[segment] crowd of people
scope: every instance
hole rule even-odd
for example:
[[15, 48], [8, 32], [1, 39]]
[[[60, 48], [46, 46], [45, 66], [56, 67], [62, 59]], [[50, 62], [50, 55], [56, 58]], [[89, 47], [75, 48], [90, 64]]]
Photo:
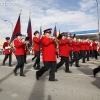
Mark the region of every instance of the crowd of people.
[[[82, 59], [82, 63], [85, 63], [91, 59], [88, 58], [95, 58], [97, 61], [98, 59], [99, 50], [100, 52], [99, 43], [95, 40], [89, 40], [89, 38], [83, 39], [77, 39], [74, 34], [73, 38], [72, 36], [69, 36], [64, 33], [61, 33], [58, 37], [52, 36], [51, 35], [52, 32], [51, 31], [52, 29], [50, 28], [45, 30], [44, 29], [44, 33], [41, 37], [39, 31], [36, 31], [34, 32], [33, 43], [34, 44], [32, 48], [31, 49], [33, 48], [34, 52], [34, 57], [32, 58], [32, 62], [36, 57], [35, 63], [34, 61], [33, 68], [38, 71], [36, 71], [36, 79], [39, 80], [39, 79], [44, 73], [50, 69], [49, 74], [49, 81], [59, 81], [55, 78], [55, 74], [62, 65], [65, 64], [65, 73], [72, 73], [72, 71], [70, 71], [69, 66], [72, 66], [74, 62], [75, 63], [75, 67], [81, 67], [79, 63], [79, 60]], [[20, 76], [26, 77], [23, 71], [24, 70], [24, 66], [25, 62], [27, 64], [26, 58], [29, 47], [30, 48], [28, 44], [29, 44], [29, 37], [27, 37], [24, 39], [23, 40], [22, 35], [23, 34], [19, 33], [16, 35], [16, 39], [14, 39], [13, 44], [14, 53], [16, 57], [17, 63], [17, 64], [14, 70], [13, 71], [14, 75], [17, 76], [17, 71], [20, 67]], [[8, 57], [9, 57], [9, 65], [11, 68], [12, 56], [12, 48], [10, 45], [10, 37], [6, 37], [6, 41], [3, 45], [4, 51], [5, 56], [3, 62], [3, 66], [5, 66], [5, 63]], [[94, 77], [100, 70], [100, 67], [93, 69], [93, 73]], [[40, 53], [42, 53], [42, 58], [44, 66], [40, 66]], [[57, 58], [60, 58], [60, 61], [58, 62], [57, 63]]]

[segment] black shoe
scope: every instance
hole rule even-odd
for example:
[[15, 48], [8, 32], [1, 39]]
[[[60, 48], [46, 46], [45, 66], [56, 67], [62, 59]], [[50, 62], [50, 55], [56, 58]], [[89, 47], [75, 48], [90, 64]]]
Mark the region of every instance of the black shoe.
[[74, 66], [77, 67], [81, 67], [78, 65]]
[[17, 76], [17, 74], [15, 70], [13, 70], [14, 75]]
[[81, 63], [85, 63], [87, 62], [83, 62]]
[[33, 56], [32, 61], [35, 59]]
[[72, 73], [72, 71], [68, 70], [70, 71], [64, 71], [67, 73]]
[[41, 68], [36, 67], [33, 69], [38, 70]]
[[25, 77], [25, 75], [23, 74], [21, 74], [19, 75]]
[[36, 73], [36, 79], [39, 80], [38, 71]]
[[12, 67], [12, 65], [9, 65], [9, 67]]
[[49, 81], [59, 81], [56, 79], [52, 79], [54, 80], [49, 79]]

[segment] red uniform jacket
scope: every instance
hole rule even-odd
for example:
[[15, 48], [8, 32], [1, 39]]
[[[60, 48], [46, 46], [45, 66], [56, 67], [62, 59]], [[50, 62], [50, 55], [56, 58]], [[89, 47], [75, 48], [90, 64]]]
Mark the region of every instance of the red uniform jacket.
[[72, 51], [72, 43], [69, 43], [69, 50]]
[[25, 51], [25, 44], [21, 41], [17, 39], [14, 40], [15, 51], [15, 55], [24, 55]]
[[59, 45], [59, 56], [69, 57], [70, 56], [69, 52], [70, 50], [69, 43], [68, 42], [70, 41], [66, 39], [66, 40], [61, 39], [60, 41], [61, 43]]
[[11, 45], [7, 42], [4, 42], [3, 46], [4, 50], [4, 54], [12, 54], [12, 51], [9, 49], [7, 49], [5, 48]]
[[81, 46], [79, 41], [78, 43], [78, 52], [82, 51], [81, 50]]
[[34, 37], [33, 37], [34, 49], [36, 51], [40, 51], [40, 38]]
[[85, 42], [85, 50], [88, 50], [89, 52], [90, 48], [90, 42]]
[[80, 48], [81, 50], [85, 50], [85, 43], [84, 42], [80, 42]]
[[93, 50], [97, 50], [97, 45], [99, 44], [95, 42], [94, 41], [92, 45], [93, 49]]
[[42, 49], [42, 58], [44, 62], [49, 61], [56, 61], [56, 51], [55, 44], [53, 40], [48, 38], [45, 36], [44, 35], [41, 39]]
[[27, 53], [28, 52], [28, 48], [26, 44], [24, 44], [24, 53]]
[[[90, 50], [93, 50], [93, 48], [92, 45], [90, 45]], [[90, 43], [91, 44], [91, 43]]]
[[73, 52], [79, 52], [79, 43], [74, 41], [72, 42]]

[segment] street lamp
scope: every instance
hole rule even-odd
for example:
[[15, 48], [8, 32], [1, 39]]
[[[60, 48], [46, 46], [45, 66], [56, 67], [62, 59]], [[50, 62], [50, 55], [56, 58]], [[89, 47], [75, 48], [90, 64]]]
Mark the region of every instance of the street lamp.
[[13, 32], [13, 23], [8, 20], [3, 20], [6, 21], [12, 24], [12, 34]]
[[[96, 0], [97, 5], [97, 9], [98, 21], [98, 36], [99, 34], [99, 30], [100, 32], [99, 27], [99, 15], [98, 4], [98, 0]], [[100, 41], [100, 35], [99, 37], [99, 43]]]

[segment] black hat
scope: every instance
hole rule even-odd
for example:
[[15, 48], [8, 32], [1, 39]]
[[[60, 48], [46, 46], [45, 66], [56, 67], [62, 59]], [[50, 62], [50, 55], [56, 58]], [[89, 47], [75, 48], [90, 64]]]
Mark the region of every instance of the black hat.
[[34, 32], [34, 35], [40, 32], [38, 30]]
[[9, 37], [4, 38], [7, 40], [8, 40], [11, 38]]
[[17, 37], [18, 36], [23, 36], [21, 35], [23, 34], [19, 33], [15, 36]]
[[66, 35], [64, 32], [60, 34], [63, 36], [67, 36]]
[[29, 40], [29, 37], [27, 37], [26, 36], [25, 41]]
[[60, 38], [61, 40], [62, 36], [66, 36], [66, 34], [65, 33], [61, 33], [58, 37], [59, 40]]
[[44, 33], [50, 33], [51, 35], [51, 30], [53, 29], [50, 28], [45, 30], [44, 29]]

